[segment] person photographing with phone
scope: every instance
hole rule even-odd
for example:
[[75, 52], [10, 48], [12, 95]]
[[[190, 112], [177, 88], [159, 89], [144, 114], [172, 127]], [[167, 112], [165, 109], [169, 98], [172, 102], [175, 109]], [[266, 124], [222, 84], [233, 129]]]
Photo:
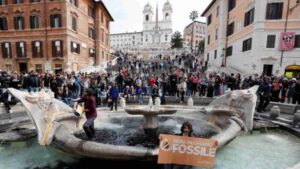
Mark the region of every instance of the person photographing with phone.
[[[75, 99], [73, 100], [74, 104], [74, 112], [76, 112], [77, 107], [78, 103], [84, 103], [84, 107], [83, 112], [85, 113], [87, 121], [84, 123], [83, 128], [86, 134], [89, 139], [93, 139], [95, 136], [94, 121], [97, 117], [96, 104], [96, 100], [94, 96], [94, 93], [92, 89], [86, 89], [84, 92], [84, 96], [81, 98]], [[78, 116], [80, 116], [80, 114], [76, 113], [74, 114]]]

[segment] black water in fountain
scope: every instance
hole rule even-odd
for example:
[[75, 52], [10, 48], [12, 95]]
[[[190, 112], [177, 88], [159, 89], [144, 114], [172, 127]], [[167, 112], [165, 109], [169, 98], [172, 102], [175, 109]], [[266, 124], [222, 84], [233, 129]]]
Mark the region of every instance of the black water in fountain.
[[[179, 134], [181, 125], [183, 122], [187, 121], [186, 119], [178, 117], [166, 116], [159, 116], [158, 119], [159, 123], [159, 127], [156, 129], [143, 129], [143, 123], [144, 121], [142, 117], [135, 117], [111, 118], [109, 122], [111, 124], [117, 125], [122, 127], [116, 128], [109, 128], [109, 126], [101, 128], [96, 128], [96, 137], [94, 141], [99, 143], [117, 145], [130, 146], [151, 148], [153, 149], [159, 146], [159, 134], [168, 134], [172, 135]], [[207, 122], [203, 120], [188, 120], [192, 124], [194, 129], [194, 137], [208, 138], [218, 133], [218, 131], [213, 127], [207, 124]], [[75, 136], [79, 138], [85, 140], [89, 140], [82, 130], [81, 132], [75, 134]]]

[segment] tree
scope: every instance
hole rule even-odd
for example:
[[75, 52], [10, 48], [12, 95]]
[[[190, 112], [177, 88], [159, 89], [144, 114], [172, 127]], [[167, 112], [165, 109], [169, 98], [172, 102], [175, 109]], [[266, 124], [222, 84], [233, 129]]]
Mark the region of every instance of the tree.
[[192, 11], [191, 12], [189, 17], [192, 21], [192, 28], [191, 43], [191, 51], [193, 54], [193, 43], [194, 29], [194, 22], [199, 16], [199, 15], [198, 11], [194, 10]]
[[202, 54], [203, 53], [204, 53], [205, 44], [205, 40], [201, 40], [198, 45], [198, 52]]
[[175, 31], [177, 32], [174, 32], [173, 36], [172, 34], [171, 45], [172, 49], [175, 48], [183, 48], [183, 39], [181, 33], [179, 31]]
[[198, 11], [194, 10], [192, 11], [191, 11], [190, 15], [190, 19], [194, 22], [199, 16], [199, 15]]

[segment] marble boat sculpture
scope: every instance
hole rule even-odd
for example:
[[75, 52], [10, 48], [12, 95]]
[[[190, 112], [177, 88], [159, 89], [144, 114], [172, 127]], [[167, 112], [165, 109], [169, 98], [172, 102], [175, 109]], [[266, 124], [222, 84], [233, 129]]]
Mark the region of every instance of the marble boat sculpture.
[[[110, 134], [99, 138], [103, 141], [89, 141], [78, 136], [78, 133], [84, 136], [82, 126], [86, 119], [80, 119], [72, 114], [72, 109], [62, 102], [54, 98], [53, 93], [47, 89], [35, 94], [31, 94], [10, 88], [9, 92], [21, 101], [25, 108], [28, 115], [32, 121], [36, 128], [38, 136], [38, 143], [43, 146], [53, 145], [56, 148], [74, 154], [90, 157], [109, 159], [138, 160], [147, 160], [156, 159], [158, 152], [158, 145], [153, 147], [145, 146], [142, 144], [133, 145], [132, 140], [126, 141], [117, 137], [119, 135], [125, 134], [124, 138], [130, 137], [134, 139], [140, 135], [135, 133], [136, 130], [142, 131], [144, 123], [143, 116], [139, 115], [128, 115], [123, 112], [119, 113], [103, 113], [99, 112], [95, 124], [97, 131], [101, 128]], [[169, 109], [172, 115], [164, 115], [158, 117], [158, 127], [163, 126], [167, 134], [178, 132], [181, 124], [185, 121], [191, 122], [194, 128], [195, 137], [201, 137], [212, 138], [218, 140], [219, 146], [223, 146], [232, 140], [242, 132], [252, 130], [254, 113], [257, 99], [256, 93], [258, 87], [254, 87], [248, 90], [229, 91], [225, 95], [221, 96], [211, 103], [206, 109], [199, 107], [175, 106], [167, 106], [163, 107], [164, 111]], [[137, 110], [141, 111], [144, 109], [137, 109], [136, 107], [132, 109], [131, 113]], [[105, 141], [109, 139], [113, 140], [110, 143]], [[130, 111], [130, 106], [125, 109]], [[113, 130], [111, 126], [117, 126]], [[177, 114], [173, 111], [177, 109]]]

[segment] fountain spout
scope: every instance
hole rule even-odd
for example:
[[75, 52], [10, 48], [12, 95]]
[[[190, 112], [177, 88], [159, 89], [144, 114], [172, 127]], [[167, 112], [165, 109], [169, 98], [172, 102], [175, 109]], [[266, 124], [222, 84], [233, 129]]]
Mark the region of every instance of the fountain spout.
[[149, 99], [149, 101], [148, 105], [150, 110], [154, 109], [153, 108], [153, 101], [151, 96]]

